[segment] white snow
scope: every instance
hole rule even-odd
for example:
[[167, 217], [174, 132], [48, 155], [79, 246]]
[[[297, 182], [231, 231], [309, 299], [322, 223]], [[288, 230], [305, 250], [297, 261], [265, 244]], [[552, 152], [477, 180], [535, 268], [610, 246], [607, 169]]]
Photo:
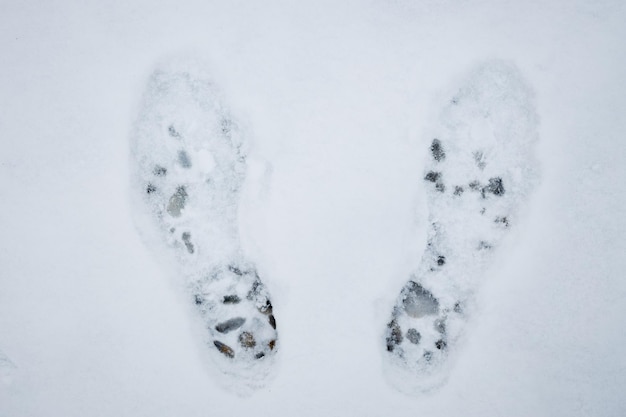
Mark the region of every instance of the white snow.
[[[7, 1], [0, 6], [0, 110], [0, 266], [0, 347], [12, 377], [0, 379], [0, 416], [247, 416], [411, 416], [415, 415], [618, 416], [626, 414], [625, 295], [626, 118], [626, 10], [620, 1], [355, 1], [234, 1], [37, 2]], [[252, 133], [251, 164], [240, 220], [243, 242], [272, 295], [281, 343], [275, 379], [251, 396], [242, 398], [222, 389], [203, 361], [188, 303], [172, 270], [166, 269], [141, 242], [130, 208], [129, 139], [148, 77], [158, 62], [182, 54], [206, 58], [234, 113]], [[425, 133], [440, 110], [441, 97], [478, 63], [495, 58], [514, 62], [534, 91], [540, 122], [537, 150], [543, 176], [522, 215], [523, 226], [512, 230], [478, 294], [478, 309], [446, 386], [421, 397], [402, 394], [386, 382], [383, 368], [384, 332], [392, 305], [424, 248], [428, 215], [421, 176], [431, 137]]]

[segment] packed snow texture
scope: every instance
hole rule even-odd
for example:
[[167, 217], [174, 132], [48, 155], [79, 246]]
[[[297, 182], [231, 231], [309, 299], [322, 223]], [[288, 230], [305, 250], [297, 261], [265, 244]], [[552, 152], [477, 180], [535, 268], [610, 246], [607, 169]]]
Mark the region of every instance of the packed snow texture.
[[[626, 10], [620, 1], [422, 1], [400, 0], [265, 2], [220, 1], [32, 2], [5, 1], [0, 8], [3, 60], [0, 70], [1, 185], [0, 312], [0, 416], [168, 416], [175, 415], [336, 416], [495, 415], [518, 416], [620, 416], [626, 414], [625, 299], [626, 118]], [[247, 397], [224, 388], [198, 340], [198, 323], [176, 260], [152, 251], [139, 230], [132, 200], [130, 143], [148, 80], [160, 63], [188, 57], [204, 59], [232, 114], [249, 134], [247, 169], [237, 216], [242, 253], [255, 265], [272, 298], [281, 341], [271, 381]], [[429, 228], [428, 183], [423, 180], [433, 138], [432, 128], [449, 96], [478, 65], [495, 60], [512, 64], [533, 93], [539, 139], [534, 149], [542, 175], [486, 269], [447, 380], [438, 390], [427, 392], [400, 389], [387, 378], [385, 335], [392, 307], [425, 251]]]

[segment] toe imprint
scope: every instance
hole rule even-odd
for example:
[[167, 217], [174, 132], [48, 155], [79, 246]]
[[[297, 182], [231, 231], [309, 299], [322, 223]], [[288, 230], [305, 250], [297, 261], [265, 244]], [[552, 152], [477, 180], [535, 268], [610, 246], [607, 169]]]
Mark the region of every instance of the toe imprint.
[[175, 129], [173, 125], [170, 125], [168, 128], [168, 132], [171, 137], [176, 138], [180, 138], [180, 136], [179, 132]]

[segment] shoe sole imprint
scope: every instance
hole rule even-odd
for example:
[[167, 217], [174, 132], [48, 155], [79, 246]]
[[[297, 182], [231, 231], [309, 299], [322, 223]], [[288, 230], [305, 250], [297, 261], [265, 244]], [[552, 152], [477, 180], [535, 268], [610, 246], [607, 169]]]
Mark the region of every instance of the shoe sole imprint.
[[444, 383], [449, 372], [450, 356], [456, 351], [476, 291], [490, 259], [508, 230], [518, 222], [518, 208], [534, 185], [537, 175], [531, 144], [537, 139], [537, 117], [532, 106], [532, 94], [513, 65], [498, 61], [484, 64], [473, 71], [444, 107], [435, 136], [430, 142], [429, 160], [423, 175], [426, 187], [430, 223], [427, 246], [417, 269], [400, 293], [387, 326], [385, 337], [386, 357], [399, 372], [391, 382], [401, 389], [427, 391]]
[[190, 302], [195, 305], [206, 327], [206, 342], [218, 367], [227, 375], [255, 380], [252, 384], [260, 384], [277, 349], [276, 323], [270, 298], [253, 265], [241, 251], [237, 217], [240, 190], [246, 175], [246, 144], [240, 127], [230, 114], [213, 82], [201, 68], [174, 64], [155, 71], [149, 81], [143, 101], [143, 107], [133, 135], [132, 148], [134, 175], [134, 192], [142, 202], [142, 212], [146, 209], [156, 224], [157, 232], [172, 250], [190, 293]]

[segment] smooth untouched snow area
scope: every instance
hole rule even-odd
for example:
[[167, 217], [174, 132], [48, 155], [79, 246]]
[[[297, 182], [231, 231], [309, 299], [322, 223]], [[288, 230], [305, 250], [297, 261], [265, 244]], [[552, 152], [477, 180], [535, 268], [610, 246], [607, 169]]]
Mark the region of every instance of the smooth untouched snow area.
[[[0, 184], [4, 197], [0, 202], [0, 416], [415, 416], [620, 416], [626, 414], [625, 299], [626, 117], [626, 11], [622, 1], [345, 1], [226, 1], [62, 2], [4, 1], [0, 6], [0, 129]], [[281, 343], [275, 378], [249, 398], [224, 391], [208, 369], [195, 338], [188, 302], [175, 275], [143, 245], [130, 212], [129, 138], [147, 80], [158, 61], [180, 54], [206, 58], [232, 109], [253, 133], [250, 171], [240, 215], [244, 247], [259, 268], [272, 295]], [[446, 385], [431, 394], [409, 395], [392, 388], [383, 375], [384, 331], [392, 305], [424, 250], [428, 218], [422, 174], [430, 139], [423, 131], [440, 110], [442, 94], [482, 61], [496, 58], [513, 62], [533, 88], [540, 122], [537, 156], [542, 168], [541, 183], [531, 196], [521, 225], [508, 235], [478, 293], [479, 308]]]

